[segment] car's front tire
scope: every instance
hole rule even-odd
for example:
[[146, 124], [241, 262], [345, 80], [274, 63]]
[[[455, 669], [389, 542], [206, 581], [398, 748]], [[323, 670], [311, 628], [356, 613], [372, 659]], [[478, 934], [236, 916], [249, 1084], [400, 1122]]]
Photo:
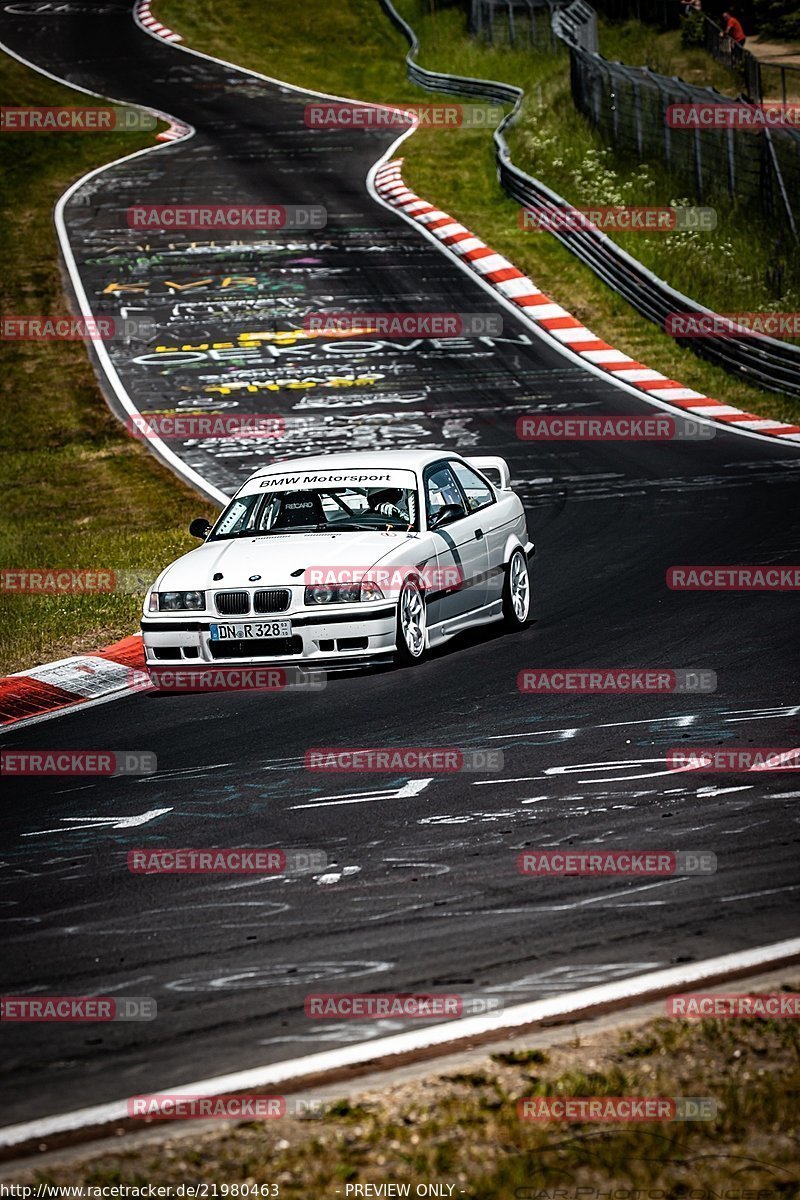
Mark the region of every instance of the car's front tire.
[[411, 665], [420, 661], [424, 656], [426, 649], [426, 612], [424, 596], [415, 580], [407, 580], [403, 585], [398, 601], [396, 637], [396, 662], [400, 665]]
[[505, 573], [502, 608], [504, 623], [509, 630], [520, 630], [529, 623], [531, 616], [531, 585], [529, 564], [524, 551], [518, 547], [513, 551]]

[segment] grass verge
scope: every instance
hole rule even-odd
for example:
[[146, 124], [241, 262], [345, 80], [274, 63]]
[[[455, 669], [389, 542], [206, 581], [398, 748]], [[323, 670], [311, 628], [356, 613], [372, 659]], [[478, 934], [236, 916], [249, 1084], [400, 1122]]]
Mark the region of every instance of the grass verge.
[[[609, 1187], [638, 1189], [639, 1200], [727, 1197], [731, 1200], [787, 1200], [798, 1193], [796, 1094], [800, 1083], [800, 1030], [793, 1020], [683, 1021], [660, 1019], [627, 1030], [593, 1034], [542, 1049], [534, 1046], [477, 1060], [469, 1070], [451, 1074], [438, 1073], [334, 1103], [321, 1118], [240, 1124], [219, 1131], [164, 1138], [129, 1151], [111, 1148], [88, 1160], [78, 1153], [68, 1165], [20, 1170], [14, 1179], [62, 1185], [208, 1185], [207, 1195], [237, 1195], [235, 1189], [275, 1186], [265, 1194], [290, 1198], [403, 1195], [403, 1191], [353, 1191], [354, 1184], [409, 1186], [411, 1197], [420, 1183], [454, 1187], [435, 1194], [503, 1200], [600, 1200]], [[518, 1099], [547, 1096], [592, 1096], [711, 1097], [718, 1109], [713, 1120], [626, 1124], [534, 1122], [518, 1119]]]
[[[764, 391], [696, 358], [638, 315], [549, 235], [519, 229], [516, 205], [505, 197], [497, 182], [491, 138], [482, 130], [422, 130], [403, 144], [405, 179], [418, 193], [456, 217], [531, 276], [535, 282], [616, 348], [697, 390], [754, 413], [792, 422], [800, 420], [800, 402]], [[418, 102], [429, 95], [407, 83], [402, 63], [407, 44], [370, 0], [351, 0], [340, 6], [307, 0], [288, 24], [265, 20], [259, 0], [219, 0], [211, 11], [188, 0], [157, 0], [157, 17], [182, 32], [191, 46], [302, 86], [367, 100]], [[595, 204], [622, 191], [623, 202], [653, 205], [680, 199], [661, 176], [645, 168], [622, 175], [571, 103], [566, 58], [529, 49], [486, 48], [467, 36], [463, 9], [439, 6], [433, 16], [425, 0], [398, 0], [398, 5], [417, 30], [422, 46], [420, 62], [429, 68], [504, 80], [524, 87], [528, 96], [521, 122], [513, 135], [515, 159], [580, 205], [587, 194]], [[765, 270], [776, 265], [771, 239], [761, 240], [742, 216], [722, 213], [715, 234], [631, 234], [620, 242], [677, 287], [723, 311], [732, 311], [734, 295], [744, 311], [800, 308], [800, 295], [770, 296]], [[603, 36], [622, 39], [625, 30], [608, 26]], [[682, 51], [689, 74], [693, 60], [701, 51]], [[718, 67], [704, 55], [710, 73]]]
[[[54, 567], [132, 569], [150, 575], [187, 546], [186, 521], [210, 509], [122, 431], [104, 404], [83, 347], [77, 343], [5, 343], [4, 421], [0, 436], [7, 490], [5, 527], [0, 539], [0, 562], [9, 568]], [[499, 191], [489, 137], [481, 132], [440, 132], [422, 130], [405, 144], [407, 179], [417, 190], [466, 223], [615, 346], [688, 385], [751, 411], [791, 421], [800, 418], [799, 403], [755, 389], [696, 359], [635, 314], [550, 237], [519, 230], [514, 205]], [[406, 81], [403, 65], [404, 42], [369, 0], [350, 0], [342, 7], [309, 0], [286, 22], [266, 21], [259, 0], [221, 0], [211, 8], [185, 0], [160, 0], [159, 14], [193, 44], [219, 56], [320, 90], [384, 101], [420, 101], [422, 93]], [[153, 142], [151, 134], [109, 133], [95, 139], [79, 134], [17, 134], [0, 142], [4, 312], [9, 314], [66, 315], [51, 213], [55, 201], [70, 181], [93, 167]], [[458, 72], [509, 79], [525, 87], [531, 95], [517, 137], [528, 166], [580, 203], [583, 185], [639, 186], [609, 177], [614, 168], [592, 151], [591, 134], [572, 108], [564, 83], [565, 60], [527, 50], [485, 49], [465, 36], [461, 11], [445, 8], [432, 18], [420, 0], [405, 0], [405, 11], [422, 33], [424, 62]], [[138, 596], [111, 594], [99, 596], [0, 596], [3, 637], [0, 671], [18, 670], [47, 658], [92, 649], [134, 630], [139, 614]], [[758, 266], [744, 273], [735, 246], [706, 245], [707, 272], [697, 249], [669, 239], [678, 265], [688, 264], [687, 290], [718, 278], [720, 262], [750, 309], [756, 307]], [[7, 104], [76, 104], [85, 100], [5, 57], [0, 60], [0, 90]], [[609, 26], [603, 48], [609, 55], [642, 56], [663, 67], [658, 55], [678, 53], [659, 41], [649, 50], [640, 43], [651, 32]], [[750, 227], [746, 235], [756, 263], [761, 261]], [[700, 69], [687, 59], [682, 68], [687, 78]], [[552, 162], [569, 144], [570, 152], [558, 168]], [[333, 45], [349, 47], [347, 55], [329, 52]], [[657, 203], [654, 188], [648, 188], [647, 203]], [[641, 236], [631, 249], [644, 256]]]
[[[211, 509], [126, 434], [106, 406], [81, 342], [3, 342], [3, 419], [0, 429], [5, 518], [0, 539], [0, 565], [15, 570], [35, 568], [129, 569], [154, 577], [164, 564], [188, 547], [187, 522]], [[8, 134], [0, 138], [0, 255], [3, 261], [2, 312], [8, 315], [68, 316], [52, 215], [53, 205], [69, 183], [94, 167], [153, 143], [154, 133], [57, 133]], [[16, 671], [51, 658], [98, 648], [138, 629], [142, 595], [19, 595], [0, 593], [1, 648], [0, 672]], [[0, 59], [0, 94], [7, 105], [85, 105], [87, 97], [54, 84], [4, 54]]]

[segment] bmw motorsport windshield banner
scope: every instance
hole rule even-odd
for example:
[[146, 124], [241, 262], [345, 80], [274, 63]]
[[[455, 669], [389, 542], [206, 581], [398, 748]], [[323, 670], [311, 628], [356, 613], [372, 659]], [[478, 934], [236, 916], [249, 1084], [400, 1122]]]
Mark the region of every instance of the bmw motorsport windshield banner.
[[266, 488], [283, 491], [294, 489], [306, 489], [314, 487], [398, 487], [406, 489], [415, 487], [415, 474], [408, 470], [389, 470], [377, 468], [373, 469], [360, 467], [356, 469], [316, 470], [301, 472], [288, 472], [284, 475], [275, 474], [249, 481], [245, 488], [247, 492]]

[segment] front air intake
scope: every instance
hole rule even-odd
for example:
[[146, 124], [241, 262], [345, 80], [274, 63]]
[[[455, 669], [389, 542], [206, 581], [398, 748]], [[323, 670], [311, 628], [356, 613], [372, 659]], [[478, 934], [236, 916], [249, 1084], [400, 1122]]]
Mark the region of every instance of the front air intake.
[[255, 591], [253, 607], [255, 613], [272, 613], [284, 611], [289, 608], [292, 593], [287, 589], [265, 589]]
[[230, 592], [218, 592], [215, 596], [216, 609], [220, 613], [226, 615], [241, 615], [248, 614], [250, 610], [249, 594], [245, 591], [232, 591]]

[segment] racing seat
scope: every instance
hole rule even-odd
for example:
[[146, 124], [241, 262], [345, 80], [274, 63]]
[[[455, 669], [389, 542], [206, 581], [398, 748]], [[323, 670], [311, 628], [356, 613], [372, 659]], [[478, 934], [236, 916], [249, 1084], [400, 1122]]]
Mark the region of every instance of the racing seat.
[[280, 510], [271, 528], [282, 529], [320, 524], [325, 525], [327, 521], [320, 497], [317, 493], [311, 492], [298, 491], [286, 493], [283, 497]]

